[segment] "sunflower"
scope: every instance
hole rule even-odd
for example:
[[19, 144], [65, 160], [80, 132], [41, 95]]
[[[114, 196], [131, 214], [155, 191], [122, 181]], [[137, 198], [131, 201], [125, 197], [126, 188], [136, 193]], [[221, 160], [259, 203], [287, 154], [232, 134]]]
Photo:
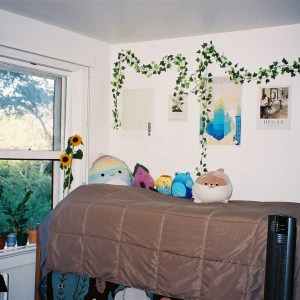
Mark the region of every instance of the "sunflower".
[[78, 146], [78, 145], [82, 144], [82, 138], [81, 136], [76, 134], [76, 135], [70, 137], [69, 139], [70, 143], [74, 146]]
[[72, 157], [66, 153], [62, 154], [60, 156], [60, 161], [62, 166], [64, 167], [68, 167], [72, 162]]

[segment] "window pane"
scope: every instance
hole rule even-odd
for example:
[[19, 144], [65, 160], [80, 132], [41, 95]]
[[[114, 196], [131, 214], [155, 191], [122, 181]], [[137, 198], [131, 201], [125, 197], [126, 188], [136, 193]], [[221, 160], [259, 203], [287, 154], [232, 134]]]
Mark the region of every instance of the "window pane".
[[[61, 90], [61, 78], [42, 76], [38, 74], [27, 74], [10, 70], [0, 69], [0, 137], [1, 149], [44, 150], [57, 150], [57, 145], [54, 145], [54, 134], [60, 134], [60, 128], [54, 128], [54, 124], [60, 124], [54, 121], [54, 109], [56, 113], [61, 111], [56, 108], [60, 107], [60, 103], [57, 99], [61, 98], [60, 92]], [[55, 116], [60, 121], [60, 115], [55, 115]]]
[[[33, 192], [28, 203], [28, 207], [29, 209], [25, 216], [29, 221], [28, 225], [40, 223], [50, 210], [52, 206], [52, 175], [53, 165], [52, 161], [26, 161], [8, 160], [10, 161], [0, 160], [0, 184], [3, 189], [3, 198], [9, 201], [15, 207], [23, 200], [25, 193], [25, 189]], [[6, 225], [6, 216], [2, 213], [0, 208], [0, 228], [7, 230]]]

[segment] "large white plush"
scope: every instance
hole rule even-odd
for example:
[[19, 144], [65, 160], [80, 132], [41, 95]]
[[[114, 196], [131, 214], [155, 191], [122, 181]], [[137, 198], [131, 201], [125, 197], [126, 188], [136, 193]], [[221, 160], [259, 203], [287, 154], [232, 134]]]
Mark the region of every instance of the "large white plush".
[[203, 174], [196, 179], [192, 188], [192, 193], [194, 200], [194, 202], [199, 203], [226, 202], [230, 199], [233, 189], [231, 182], [228, 176], [224, 173], [224, 169], [217, 169], [219, 170], [207, 172]]
[[130, 186], [133, 185], [133, 178], [131, 173], [126, 163], [118, 158], [108, 155], [103, 154], [98, 157], [94, 162], [89, 170], [89, 174], [88, 179], [89, 184], [94, 183], [100, 183], [118, 185], [126, 185]]

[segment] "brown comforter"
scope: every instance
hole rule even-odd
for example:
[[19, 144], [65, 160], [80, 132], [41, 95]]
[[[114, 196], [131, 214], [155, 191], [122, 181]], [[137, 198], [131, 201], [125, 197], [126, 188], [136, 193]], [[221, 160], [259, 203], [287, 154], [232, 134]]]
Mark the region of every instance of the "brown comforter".
[[[160, 294], [187, 299], [239, 300], [246, 299], [263, 299], [268, 214], [286, 214], [300, 219], [300, 204], [292, 203], [233, 201], [228, 203], [196, 204], [191, 201], [159, 194], [155, 192], [139, 188], [111, 185], [94, 184], [79, 187], [60, 202], [41, 226], [41, 233], [46, 233], [45, 238], [41, 237], [45, 268], [63, 273], [71, 273], [82, 274], [151, 291]], [[294, 292], [294, 299], [300, 299], [299, 247], [300, 243], [298, 234], [296, 256]]]

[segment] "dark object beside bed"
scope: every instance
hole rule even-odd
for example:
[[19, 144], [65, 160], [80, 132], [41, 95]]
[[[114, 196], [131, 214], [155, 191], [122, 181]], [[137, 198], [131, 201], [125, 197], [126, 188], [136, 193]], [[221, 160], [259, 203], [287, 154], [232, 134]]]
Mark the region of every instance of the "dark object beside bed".
[[134, 300], [183, 300], [178, 298], [167, 298], [162, 295], [152, 294], [154, 293], [127, 287], [122, 284], [118, 284], [100, 280], [83, 275], [69, 274], [63, 274], [56, 272], [49, 272], [40, 286], [40, 293], [43, 299], [51, 300], [52, 299], [62, 299], [67, 300], [71, 299], [90, 300], [111, 300], [115, 299]]
[[[189, 299], [238, 299], [263, 299], [267, 235], [268, 214], [287, 214], [300, 220], [300, 203], [276, 202], [232, 201], [228, 203], [196, 204], [191, 201], [163, 195], [144, 189], [122, 186], [94, 184], [79, 187], [60, 202], [40, 227], [40, 236], [43, 273], [50, 271], [79, 274], [126, 285], [168, 296]], [[295, 262], [294, 299], [300, 299], [299, 236], [298, 234]]]
[[264, 299], [274, 299], [291, 300], [293, 296], [294, 267], [295, 261], [295, 249], [297, 232], [296, 219], [292, 217], [283, 215], [269, 215], [268, 222], [267, 248], [266, 255], [265, 280]]

